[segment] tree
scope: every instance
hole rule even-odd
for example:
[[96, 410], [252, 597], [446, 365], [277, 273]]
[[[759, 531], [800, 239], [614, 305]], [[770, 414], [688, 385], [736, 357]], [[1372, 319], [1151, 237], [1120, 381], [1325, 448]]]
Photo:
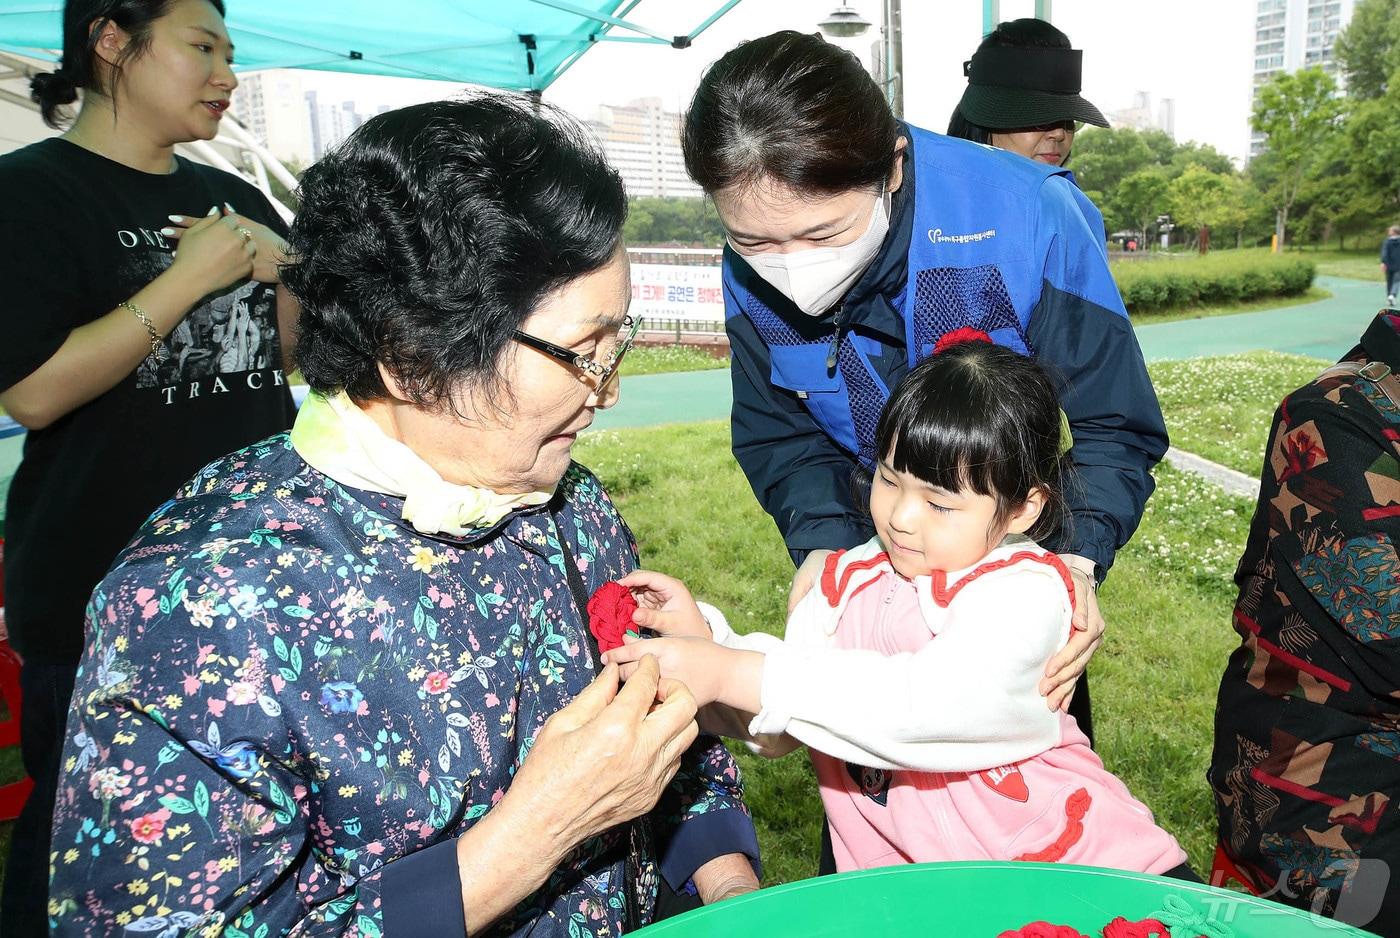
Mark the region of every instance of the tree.
[[1233, 175], [1236, 171], [1233, 161], [1211, 145], [1192, 141], [1178, 146], [1168, 161], [1173, 176], [1178, 175], [1189, 166], [1198, 165], [1218, 174]]
[[1110, 202], [1122, 179], [1131, 174], [1155, 164], [1154, 154], [1137, 131], [1130, 128], [1114, 129], [1095, 128], [1078, 136], [1073, 147], [1073, 156], [1070, 165], [1081, 188], [1099, 203]]
[[1359, 102], [1353, 109], [1344, 128], [1349, 164], [1358, 195], [1371, 200], [1378, 210], [1400, 213], [1400, 123], [1395, 119], [1400, 110], [1400, 82], [1392, 82], [1382, 98]]
[[1280, 249], [1284, 244], [1289, 213], [1303, 184], [1318, 161], [1320, 152], [1336, 129], [1341, 113], [1334, 80], [1320, 68], [1311, 68], [1292, 73], [1280, 73], [1258, 89], [1251, 122], [1254, 129], [1265, 134], [1268, 149], [1278, 157], [1279, 176], [1270, 193], [1276, 212], [1276, 232]]
[[[269, 174], [269, 183], [273, 196], [284, 205], [295, 211], [299, 209], [299, 199], [296, 192], [288, 189], [278, 178]], [[282, 162], [293, 177], [299, 180], [306, 167], [299, 160], [293, 159]]]
[[1244, 230], [1250, 221], [1251, 213], [1250, 204], [1254, 191], [1246, 180], [1234, 172], [1219, 175], [1224, 182], [1225, 188], [1220, 198], [1207, 217], [1209, 226], [1233, 233], [1235, 237], [1235, 246], [1240, 248]]
[[1222, 219], [1222, 204], [1229, 200], [1231, 193], [1230, 177], [1215, 173], [1199, 165], [1194, 165], [1186, 168], [1181, 175], [1167, 184], [1167, 196], [1175, 223], [1180, 226], [1196, 230], [1199, 243], [1201, 229], [1220, 223]]
[[1154, 128], [1139, 132], [1139, 137], [1153, 155], [1153, 160], [1156, 164], [1165, 166], [1171, 163], [1179, 148], [1172, 136], [1162, 129]]
[[725, 235], [717, 216], [707, 200], [696, 198], [666, 198], [644, 197], [631, 199], [628, 220], [624, 227], [624, 240], [631, 245], [658, 244], [679, 244], [704, 247], [718, 247], [722, 245]]
[[1168, 210], [1169, 202], [1167, 195], [1168, 180], [1164, 171], [1156, 166], [1130, 174], [1123, 179], [1111, 201], [1112, 213], [1115, 218], [1124, 220], [1131, 229], [1141, 232], [1145, 241], [1148, 228], [1158, 216]]
[[1354, 113], [1344, 126], [1343, 132], [1334, 136], [1315, 169], [1301, 189], [1295, 213], [1301, 209], [1299, 228], [1306, 238], [1326, 243], [1334, 234], [1343, 240], [1347, 234], [1376, 229], [1386, 209], [1384, 194], [1375, 190], [1353, 154], [1353, 136], [1359, 135]]
[[1345, 74], [1348, 95], [1357, 101], [1374, 100], [1384, 96], [1390, 84], [1390, 77], [1400, 65], [1396, 53], [1400, 46], [1400, 0], [1361, 0], [1356, 5], [1350, 23], [1337, 39], [1336, 53]]

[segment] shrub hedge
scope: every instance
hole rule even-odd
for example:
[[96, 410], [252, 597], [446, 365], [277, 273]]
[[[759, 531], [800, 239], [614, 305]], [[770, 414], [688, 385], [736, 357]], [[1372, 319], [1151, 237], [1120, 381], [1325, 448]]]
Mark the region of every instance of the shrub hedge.
[[1295, 256], [1272, 255], [1266, 251], [1243, 250], [1218, 252], [1201, 257], [1164, 256], [1159, 258], [1112, 262], [1111, 269], [1129, 314], [1162, 312], [1197, 306], [1215, 305], [1274, 296], [1302, 295], [1311, 286], [1315, 273], [1315, 263]]

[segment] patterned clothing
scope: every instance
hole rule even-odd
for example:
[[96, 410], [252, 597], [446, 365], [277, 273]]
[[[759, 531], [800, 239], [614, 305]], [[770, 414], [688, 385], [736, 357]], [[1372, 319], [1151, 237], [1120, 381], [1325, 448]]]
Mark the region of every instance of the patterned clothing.
[[[1392, 878], [1400, 868], [1400, 829], [1392, 802], [1400, 788], [1400, 562], [1400, 412], [1374, 378], [1400, 366], [1400, 318], [1381, 314], [1343, 361], [1380, 363], [1359, 376], [1353, 370], [1334, 368], [1284, 399], [1274, 419], [1249, 540], [1235, 577], [1240, 589], [1233, 623], [1243, 642], [1230, 658], [1220, 687], [1210, 781], [1215, 791], [1222, 843], [1243, 874], [1270, 896], [1388, 934], [1400, 934], [1400, 894], [1374, 881], [1366, 860], [1386, 860]], [[1369, 920], [1383, 896], [1379, 919]]]
[[[225, 934], [236, 937], [288, 934], [461, 934], [463, 929], [453, 841], [501, 799], [544, 721], [586, 687], [597, 669], [565, 573], [563, 550], [570, 550], [589, 592], [635, 567], [634, 540], [596, 479], [579, 465], [571, 467], [552, 506], [515, 512], [496, 526], [461, 539], [422, 536], [402, 522], [400, 500], [344, 487], [304, 463], [283, 434], [212, 463], [147, 521], [93, 595], [88, 611], [88, 641], [76, 688], [55, 818], [50, 909], [58, 934]], [[756, 851], [735, 764], [721, 743], [702, 736], [656, 812], [580, 844], [543, 887], [495, 925], [492, 934], [599, 936], [620, 934], [631, 906], [647, 921], [665, 862], [728, 828], [743, 832], [709, 854], [679, 872], [681, 882], [712, 855]], [[669, 844], [661, 860], [652, 844]], [[445, 886], [432, 896], [425, 881]]]

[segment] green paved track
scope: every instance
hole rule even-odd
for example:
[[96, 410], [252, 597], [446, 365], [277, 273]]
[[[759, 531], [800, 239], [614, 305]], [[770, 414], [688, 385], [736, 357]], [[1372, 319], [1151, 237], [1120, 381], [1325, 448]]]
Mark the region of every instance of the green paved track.
[[[1333, 277], [1317, 277], [1316, 285], [1333, 293], [1332, 297], [1315, 303], [1272, 310], [1141, 326], [1136, 329], [1145, 357], [1150, 361], [1188, 358], [1260, 350], [1272, 350], [1334, 360], [1351, 348], [1384, 301], [1381, 284]], [[622, 381], [620, 402], [614, 408], [597, 414], [593, 427], [601, 430], [728, 418], [732, 399], [728, 369], [632, 377]]]
[[1137, 333], [1146, 358], [1151, 361], [1179, 359], [1260, 350], [1270, 350], [1335, 360], [1355, 344], [1369, 321], [1384, 304], [1383, 284], [1332, 277], [1317, 277], [1314, 285], [1330, 291], [1333, 297], [1314, 303], [1275, 310], [1181, 321], [1138, 327]]

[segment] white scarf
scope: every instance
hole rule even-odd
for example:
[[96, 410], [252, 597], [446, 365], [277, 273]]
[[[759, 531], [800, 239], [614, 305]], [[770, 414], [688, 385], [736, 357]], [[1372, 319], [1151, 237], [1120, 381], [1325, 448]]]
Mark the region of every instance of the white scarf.
[[443, 534], [460, 537], [472, 531], [492, 526], [516, 508], [545, 504], [552, 497], [554, 489], [507, 495], [480, 487], [450, 483], [406, 445], [388, 435], [342, 391], [328, 397], [313, 391], [302, 404], [291, 432], [291, 444], [305, 462], [342, 485], [403, 498], [402, 518], [423, 535]]

